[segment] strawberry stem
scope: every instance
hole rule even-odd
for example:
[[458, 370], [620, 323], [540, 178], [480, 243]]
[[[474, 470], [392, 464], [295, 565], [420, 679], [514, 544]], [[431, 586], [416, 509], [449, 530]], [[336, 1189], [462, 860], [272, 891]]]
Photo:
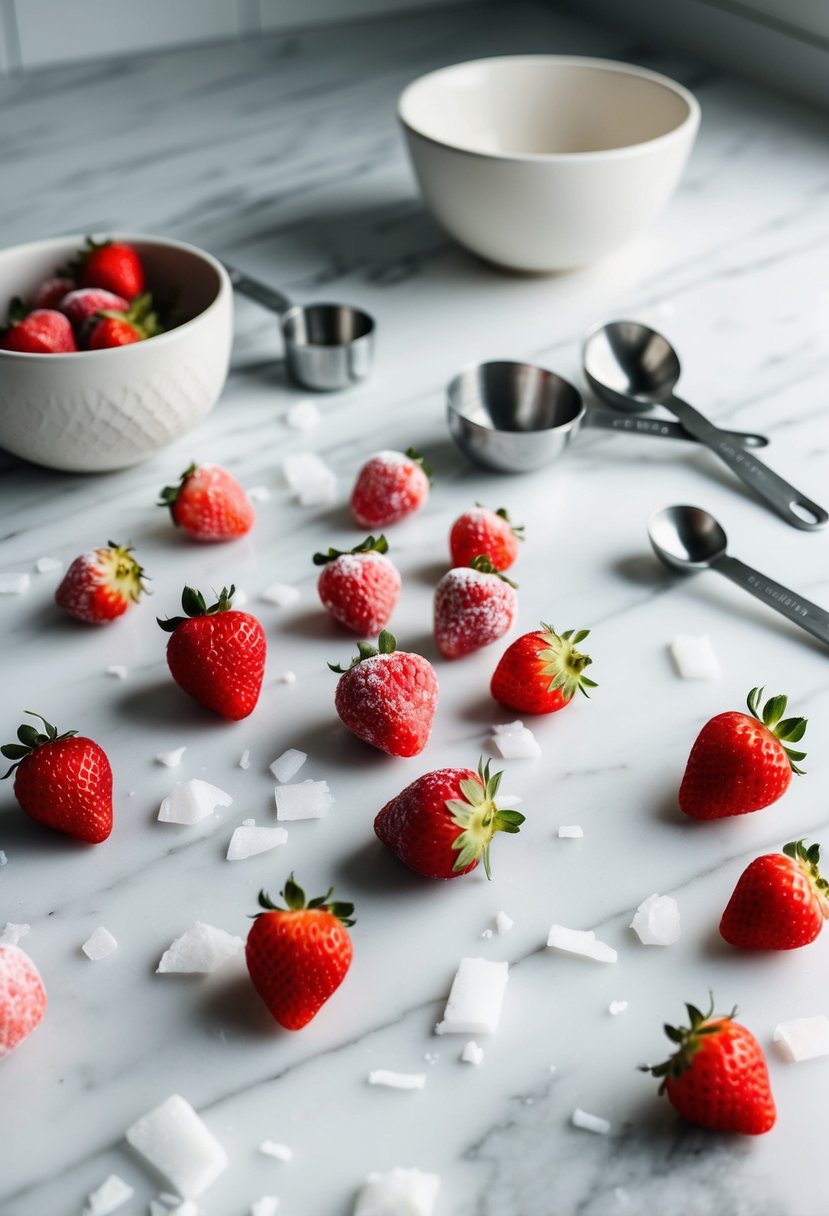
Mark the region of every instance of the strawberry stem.
[[785, 744], [799, 742], [804, 735], [807, 725], [807, 719], [800, 717], [783, 718], [788, 702], [787, 696], [779, 694], [770, 698], [761, 710], [760, 705], [764, 692], [764, 687], [754, 687], [747, 696], [747, 705], [752, 716], [764, 726], [780, 741], [787, 756], [793, 773], [804, 776], [804, 771], [797, 766], [806, 756], [805, 752], [793, 749]]
[[168, 618], [157, 618], [157, 623], [164, 631], [172, 633], [188, 619], [218, 614], [232, 609], [232, 598], [236, 591], [235, 584], [228, 588], [224, 586], [218, 596], [217, 602], [208, 607], [202, 593], [186, 585], [182, 594], [182, 608], [187, 616]]
[[348, 667], [344, 668], [340, 665], [328, 664], [329, 669], [337, 674], [343, 674], [361, 662], [382, 654], [392, 654], [397, 648], [396, 637], [387, 630], [383, 630], [379, 635], [377, 647], [373, 647], [370, 643], [362, 641], [357, 643], [358, 657], [352, 659]]
[[469, 563], [471, 568], [481, 573], [488, 574], [493, 574], [513, 588], [517, 590], [518, 584], [511, 580], [502, 572], [497, 569], [488, 556], [483, 554], [475, 557]]
[[254, 915], [255, 919], [267, 912], [285, 912], [309, 910], [321, 910], [329, 913], [341, 921], [344, 926], [349, 927], [356, 923], [353, 917], [354, 907], [352, 903], [330, 900], [334, 890], [330, 887], [325, 895], [307, 901], [303, 890], [296, 882], [292, 871], [280, 894], [285, 903], [285, 907], [275, 904], [264, 890], [260, 890], [258, 900], [262, 911]]
[[496, 832], [501, 831], [511, 834], [518, 833], [526, 817], [518, 811], [498, 809], [495, 799], [504, 773], [491, 774], [491, 761], [484, 762], [480, 757], [477, 778], [460, 781], [460, 790], [463, 798], [446, 799], [445, 805], [454, 823], [462, 829], [453, 842], [452, 849], [459, 853], [452, 869], [457, 872], [464, 870], [473, 862], [480, 858], [483, 862], [487, 878], [491, 880], [490, 853], [491, 842]]
[[47, 745], [61, 739], [77, 736], [77, 730], [72, 730], [59, 734], [56, 728], [40, 715], [32, 711], [23, 711], [31, 716], [39, 719], [43, 724], [43, 731], [40, 731], [31, 724], [23, 723], [17, 730], [18, 744], [7, 744], [0, 747], [0, 753], [8, 759], [16, 761], [0, 779], [6, 779], [14, 772], [20, 762], [39, 747]]
[[321, 566], [333, 561], [342, 556], [354, 555], [362, 553], [374, 552], [385, 554], [389, 547], [386, 537], [382, 534], [376, 538], [372, 535], [350, 550], [342, 551], [332, 548], [328, 549], [327, 554], [319, 552], [314, 555], [312, 560], [315, 565]]

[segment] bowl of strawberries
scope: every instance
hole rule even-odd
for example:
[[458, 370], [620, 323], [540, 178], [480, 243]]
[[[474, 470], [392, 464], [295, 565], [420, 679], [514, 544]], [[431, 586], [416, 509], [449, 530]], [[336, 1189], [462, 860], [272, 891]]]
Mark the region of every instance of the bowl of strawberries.
[[0, 251], [0, 445], [16, 455], [46, 467], [76, 472], [106, 471], [136, 465], [195, 426], [214, 407], [226, 380], [233, 332], [233, 290], [221, 263], [198, 248], [173, 240], [147, 236], [115, 235], [96, 240], [75, 236], [40, 241]]

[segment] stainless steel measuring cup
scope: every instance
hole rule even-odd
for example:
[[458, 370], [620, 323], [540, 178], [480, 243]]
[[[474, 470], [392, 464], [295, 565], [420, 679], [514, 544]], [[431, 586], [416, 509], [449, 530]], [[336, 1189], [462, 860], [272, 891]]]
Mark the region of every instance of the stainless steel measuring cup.
[[[504, 472], [523, 472], [540, 468], [560, 455], [583, 426], [688, 441], [694, 440], [678, 423], [642, 416], [636, 417], [598, 409], [586, 409], [581, 394], [570, 382], [550, 371], [530, 364], [506, 361], [469, 364], [455, 376], [447, 387], [447, 416], [449, 431], [459, 448], [474, 462], [486, 468]], [[733, 441], [738, 444], [748, 437], [734, 432]]]
[[348, 305], [333, 303], [315, 303], [303, 306], [297, 305], [282, 293], [230, 266], [223, 263], [233, 286], [238, 292], [279, 315], [283, 338], [287, 371], [292, 380], [301, 386], [316, 391], [337, 391], [364, 380], [372, 369], [375, 323], [370, 314]]

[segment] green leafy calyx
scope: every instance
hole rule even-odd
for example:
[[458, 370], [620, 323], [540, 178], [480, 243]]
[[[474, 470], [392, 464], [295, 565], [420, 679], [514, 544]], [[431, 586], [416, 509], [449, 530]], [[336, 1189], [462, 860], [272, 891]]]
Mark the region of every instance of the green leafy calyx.
[[542, 665], [542, 674], [551, 677], [547, 692], [559, 690], [564, 701], [570, 701], [578, 690], [589, 697], [588, 689], [598, 687], [597, 683], [585, 675], [583, 670], [593, 662], [589, 656], [580, 652], [576, 648], [589, 634], [589, 630], [567, 630], [560, 635], [549, 625], [542, 622], [540, 636], [545, 643], [538, 653], [538, 658]]
[[39, 719], [43, 726], [42, 731], [30, 724], [22, 724], [18, 729], [17, 733], [18, 743], [3, 745], [0, 749], [1, 754], [14, 762], [1, 779], [7, 778], [14, 772], [19, 763], [38, 748], [60, 740], [77, 736], [78, 732], [74, 729], [58, 735], [57, 729], [38, 714], [31, 711], [24, 711], [29, 715]]
[[463, 797], [447, 799], [445, 803], [454, 823], [462, 829], [454, 840], [452, 848], [459, 853], [453, 867], [454, 872], [464, 871], [472, 862], [482, 859], [487, 877], [491, 879], [490, 856], [491, 842], [496, 832], [503, 831], [512, 834], [517, 833], [526, 817], [518, 811], [498, 809], [496, 797], [503, 773], [490, 774], [491, 762], [484, 763], [482, 757], [479, 762], [477, 778], [467, 778], [461, 781], [459, 787]]
[[96, 311], [94, 319], [108, 318], [124, 322], [130, 325], [139, 335], [142, 340], [156, 336], [163, 331], [158, 316], [154, 309], [151, 293], [147, 292], [135, 297], [126, 310], [105, 309]]
[[693, 1058], [705, 1039], [722, 1032], [726, 1024], [732, 1020], [736, 1014], [736, 1007], [727, 1015], [714, 1014], [713, 994], [710, 994], [710, 1004], [707, 1013], [702, 1013], [695, 1005], [685, 1004], [690, 1026], [675, 1027], [665, 1023], [664, 1031], [677, 1050], [663, 1063], [653, 1066], [640, 1066], [641, 1070], [661, 1079], [659, 1094], [663, 1093], [668, 1079], [677, 1080], [692, 1066]]
[[195, 462], [191, 462], [181, 475], [178, 485], [164, 487], [160, 492], [158, 503], [156, 505], [169, 508], [174, 523], [177, 523], [173, 509], [185, 485], [197, 470], [197, 466]]
[[[510, 525], [510, 530], [517, 540], [524, 541], [525, 537], [523, 534], [525, 530], [524, 525], [513, 525], [507, 509], [503, 507], [500, 507], [493, 512], [494, 514]], [[476, 507], [482, 510], [489, 510], [484, 503], [476, 502]]]
[[349, 927], [356, 923], [353, 917], [354, 904], [332, 900], [333, 888], [329, 888], [325, 895], [307, 901], [304, 892], [295, 880], [291, 872], [280, 895], [285, 902], [285, 907], [273, 903], [267, 893], [261, 889], [259, 895], [259, 903], [262, 910], [254, 918], [270, 912], [285, 913], [313, 910], [324, 911], [339, 919], [344, 926]]
[[383, 630], [379, 635], [378, 642], [376, 647], [367, 642], [362, 641], [357, 643], [358, 651], [358, 656], [352, 659], [348, 667], [344, 667], [340, 665], [328, 664], [329, 669], [338, 674], [342, 674], [364, 661], [382, 655], [390, 654], [397, 650], [396, 637], [387, 630]]
[[478, 555], [470, 561], [470, 567], [479, 572], [485, 574], [492, 574], [496, 576], [511, 587], [517, 590], [518, 584], [508, 578], [505, 574], [498, 570], [487, 555]]
[[747, 705], [751, 715], [765, 727], [783, 746], [793, 772], [798, 775], [803, 775], [804, 771], [797, 766], [807, 754], [785, 745], [799, 742], [806, 731], [807, 719], [800, 717], [783, 718], [789, 700], [784, 694], [771, 697], [761, 709], [760, 706], [765, 689], [761, 687], [752, 689], [747, 698]]
[[820, 845], [815, 843], [807, 847], [803, 839], [783, 845], [782, 852], [792, 860], [797, 863], [808, 880], [817, 899], [824, 918], [829, 918], [829, 881], [823, 877], [819, 869], [820, 853]]
[[410, 446], [405, 451], [405, 455], [414, 462], [419, 465], [431, 484], [433, 478], [433, 469], [424, 458], [414, 447]]
[[373, 552], [384, 554], [388, 551], [389, 546], [385, 537], [382, 533], [379, 537], [369, 536], [358, 545], [350, 550], [342, 551], [330, 547], [326, 553], [319, 552], [313, 555], [313, 563], [318, 566], [326, 565], [340, 557]]
[[182, 617], [166, 618], [157, 618], [157, 622], [164, 631], [172, 633], [188, 619], [219, 614], [232, 609], [232, 598], [236, 591], [235, 584], [228, 588], [224, 587], [219, 594], [217, 602], [208, 607], [204, 597], [200, 592], [188, 586], [184, 588], [182, 596], [182, 609], [186, 615]]

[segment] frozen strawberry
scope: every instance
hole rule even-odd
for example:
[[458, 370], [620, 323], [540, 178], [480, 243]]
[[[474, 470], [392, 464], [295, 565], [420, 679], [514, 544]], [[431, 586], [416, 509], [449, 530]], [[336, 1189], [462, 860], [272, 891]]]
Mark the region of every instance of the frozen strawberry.
[[81, 555], [73, 561], [57, 589], [55, 596], [56, 603], [71, 616], [88, 623], [105, 623], [122, 615], [147, 589], [144, 584], [144, 571], [134, 558], [131, 546], [120, 546], [110, 540], [108, 547], [102, 547]]
[[250, 531], [255, 520], [254, 509], [243, 488], [233, 476], [218, 465], [206, 464], [199, 467], [193, 462], [181, 476], [179, 485], [165, 488], [161, 491], [159, 505], [168, 507], [174, 523], [182, 528], [196, 540], [209, 542], [234, 539]]
[[76, 286], [75, 280], [65, 276], [56, 276], [46, 280], [39, 285], [32, 299], [32, 309], [56, 309], [60, 311], [59, 306], [68, 293], [72, 292]]
[[368, 460], [359, 473], [353, 489], [350, 502], [352, 513], [359, 524], [368, 528], [379, 528], [397, 522], [423, 505], [429, 493], [431, 470], [413, 447], [404, 452], [386, 450], [377, 453]]
[[55, 310], [39, 309], [26, 313], [21, 301], [15, 299], [10, 306], [8, 326], [0, 332], [0, 349], [22, 353], [41, 354], [74, 352], [78, 349], [70, 322], [63, 314]]
[[62, 297], [59, 303], [59, 309], [70, 321], [77, 334], [81, 336], [89, 321], [99, 312], [103, 310], [126, 312], [130, 306], [128, 301], [122, 297], [111, 292], [97, 288], [78, 288], [70, 291]]
[[523, 526], [512, 526], [505, 507], [494, 511], [478, 504], [475, 508], [464, 513], [455, 521], [450, 532], [450, 547], [452, 566], [457, 567], [467, 567], [478, 556], [486, 556], [497, 571], [503, 572], [513, 564], [519, 551], [519, 543], [523, 538]]
[[43, 1018], [47, 1003], [46, 992], [37, 968], [25, 952], [18, 945], [0, 944], [0, 1060], [18, 1047], [37, 1027]]
[[439, 651], [447, 658], [457, 658], [489, 644], [501, 637], [512, 627], [517, 611], [516, 585], [497, 571], [487, 557], [477, 557], [467, 568], [455, 568], [446, 573], [437, 585], [434, 600], [434, 634]]
[[395, 637], [385, 630], [379, 636], [377, 648], [363, 642], [358, 643], [359, 655], [347, 670], [330, 664], [331, 670], [342, 674], [335, 693], [335, 707], [342, 721], [350, 731], [369, 744], [393, 756], [408, 757], [419, 754], [428, 742], [438, 698], [438, 681], [431, 664], [420, 655], [397, 651]]
[[323, 605], [332, 617], [354, 632], [366, 637], [376, 636], [388, 622], [399, 598], [401, 587], [401, 578], [396, 568], [386, 555], [388, 548], [386, 538], [382, 535], [377, 538], [370, 536], [350, 551], [339, 551], [330, 547], [327, 553], [314, 554], [313, 563], [324, 567], [318, 580], [318, 594]]
[[575, 648], [589, 635], [589, 630], [567, 630], [560, 635], [542, 621], [541, 630], [522, 635], [509, 646], [498, 663], [491, 682], [491, 694], [498, 702], [521, 713], [546, 714], [558, 711], [567, 706], [579, 690], [588, 697], [588, 690], [598, 686], [583, 673], [593, 660]]
[[139, 255], [133, 247], [123, 242], [111, 241], [97, 242], [88, 237], [86, 248], [79, 252], [71, 268], [77, 275], [79, 286], [102, 288], [130, 300], [144, 292], [146, 284], [144, 269]]

